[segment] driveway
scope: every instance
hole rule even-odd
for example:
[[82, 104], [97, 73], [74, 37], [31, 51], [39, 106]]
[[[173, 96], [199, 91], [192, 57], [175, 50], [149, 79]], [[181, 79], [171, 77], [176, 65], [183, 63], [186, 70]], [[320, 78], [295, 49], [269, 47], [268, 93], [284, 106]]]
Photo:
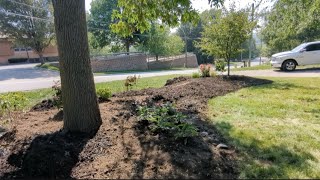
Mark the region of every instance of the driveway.
[[240, 75], [260, 77], [320, 77], [320, 68], [308, 68], [306, 69], [298, 69], [292, 72], [286, 72], [275, 69], [265, 70], [259, 70], [241, 71], [237, 71], [231, 72], [231, 74]]
[[[16, 65], [0, 66], [0, 93], [6, 92], [21, 91], [32, 90], [44, 88], [49, 88], [53, 86], [55, 81], [60, 80], [59, 72], [49, 70], [41, 69], [34, 67], [38, 64], [19, 64], [21, 65]], [[142, 72], [128, 73], [105, 75], [99, 75], [94, 77], [95, 83], [112, 81], [119, 80], [124, 80], [128, 76], [132, 75], [136, 75], [142, 77], [149, 77], [165, 75], [182, 74], [190, 74], [197, 71], [197, 69], [193, 69], [189, 70], [178, 70], [164, 71]]]

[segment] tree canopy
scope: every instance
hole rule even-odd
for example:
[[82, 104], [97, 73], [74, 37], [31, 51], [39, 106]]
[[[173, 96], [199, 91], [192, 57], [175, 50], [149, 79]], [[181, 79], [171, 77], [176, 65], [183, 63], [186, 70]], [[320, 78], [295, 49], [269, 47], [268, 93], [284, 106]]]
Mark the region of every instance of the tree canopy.
[[267, 21], [266, 26], [263, 30], [262, 33], [264, 40], [271, 49], [272, 52], [282, 51], [291, 49], [299, 44], [303, 42], [313, 41], [320, 38], [320, 0], [294, 0], [296, 1], [288, 0], [278, 0], [275, 4], [273, 8], [267, 17]]
[[[118, 0], [118, 6], [121, 7], [121, 10], [115, 10], [113, 13], [113, 17], [119, 21], [115, 22], [112, 26], [113, 31], [119, 34], [129, 35], [136, 30], [143, 32], [151, 28], [151, 22], [159, 20], [164, 24], [172, 26], [177, 26], [180, 22], [184, 23], [189, 22], [196, 22], [198, 19], [198, 13], [191, 5], [191, 0], [147, 0], [149, 1], [141, 0]], [[217, 6], [223, 2], [223, 0], [208, 0], [208, 3], [213, 6]]]
[[52, 7], [49, 0], [40, 0], [36, 1], [32, 0], [21, 0], [19, 1], [0, 1], [0, 29], [2, 33], [15, 40], [16, 43], [27, 47], [31, 47], [40, 57], [41, 62], [43, 62], [42, 55], [45, 48], [50, 45], [55, 36], [52, 15]]
[[184, 47], [184, 43], [180, 37], [176, 35], [170, 35], [170, 31], [168, 27], [162, 27], [162, 25], [156, 23], [152, 23], [151, 29], [147, 32], [142, 35], [143, 37], [143, 41], [140, 45], [139, 47], [140, 49], [149, 53], [156, 56], [157, 59], [158, 57], [159, 56], [163, 56], [176, 55], [181, 53]]
[[[115, 31], [110, 28], [111, 24], [115, 23], [119, 20], [112, 17], [113, 11], [117, 11], [121, 9], [118, 6], [118, 0], [94, 0], [91, 4], [90, 13], [88, 17], [88, 28], [90, 33], [91, 31], [92, 35], [92, 40], [90, 45], [96, 48], [102, 48], [108, 45], [112, 42], [119, 44], [123, 44], [128, 52], [129, 51], [129, 47], [135, 43], [140, 41], [139, 36], [140, 32], [136, 30], [136, 29], [129, 34], [125, 34]], [[130, 24], [130, 26], [134, 27], [134, 24]]]

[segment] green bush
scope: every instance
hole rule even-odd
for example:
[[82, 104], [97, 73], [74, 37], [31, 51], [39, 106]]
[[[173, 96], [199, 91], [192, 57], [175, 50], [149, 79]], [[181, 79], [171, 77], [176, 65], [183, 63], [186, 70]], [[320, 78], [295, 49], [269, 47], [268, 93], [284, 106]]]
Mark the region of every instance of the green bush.
[[185, 116], [181, 113], [176, 111], [172, 105], [171, 103], [168, 103], [163, 105], [151, 107], [143, 106], [138, 108], [139, 120], [142, 121], [148, 121], [150, 130], [154, 132], [164, 132], [167, 134], [172, 136], [176, 140], [180, 138], [184, 138], [186, 140], [185, 138], [196, 136], [198, 135], [197, 128], [193, 125], [187, 122], [186, 121], [186, 116]]
[[225, 71], [226, 63], [224, 60], [218, 60], [220, 59], [216, 60], [215, 59], [215, 63], [216, 71], [224, 72]]
[[12, 63], [23, 63], [28, 61], [28, 58], [11, 58], [7, 60], [9, 61], [7, 62]]
[[200, 78], [200, 74], [196, 72], [192, 73], [192, 78]]
[[111, 90], [108, 88], [100, 88], [96, 90], [98, 91], [97, 92], [98, 98], [99, 98], [103, 100], [108, 100], [112, 95]]

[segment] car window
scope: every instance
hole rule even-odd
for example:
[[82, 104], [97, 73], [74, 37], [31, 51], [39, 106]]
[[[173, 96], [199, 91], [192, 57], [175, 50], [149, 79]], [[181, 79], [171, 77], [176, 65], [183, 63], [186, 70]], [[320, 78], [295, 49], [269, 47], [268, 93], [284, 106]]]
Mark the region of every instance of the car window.
[[312, 44], [306, 47], [306, 51], [320, 51], [320, 43], [318, 44]]

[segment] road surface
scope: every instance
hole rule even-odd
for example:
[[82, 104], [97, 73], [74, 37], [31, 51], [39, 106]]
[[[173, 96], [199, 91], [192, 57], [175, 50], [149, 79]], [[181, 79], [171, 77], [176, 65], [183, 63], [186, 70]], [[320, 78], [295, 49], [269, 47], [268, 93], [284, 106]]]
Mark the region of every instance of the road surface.
[[[54, 71], [36, 68], [34, 67], [38, 64], [19, 64], [21, 65], [16, 65], [0, 66], [0, 93], [7, 92], [22, 91], [39, 89], [44, 88], [49, 88], [53, 86], [55, 81], [61, 80], [58, 72]], [[311, 68], [309, 69], [299, 69], [293, 72], [285, 72], [277, 70], [263, 70], [241, 71], [236, 72], [231, 70], [231, 74], [251, 76], [274, 77], [320, 77], [320, 68]], [[197, 69], [190, 69], [188, 70], [172, 70], [164, 71], [142, 72], [126, 73], [120, 74], [100, 75], [96, 75], [94, 78], [95, 83], [112, 81], [119, 80], [124, 80], [128, 76], [132, 75], [136, 75], [142, 77], [149, 77], [165, 75], [182, 74], [191, 74], [198, 71]], [[252, 65], [259, 65], [257, 63]]]
[[[49, 88], [53, 86], [55, 81], [60, 80], [59, 72], [37, 68], [34, 67], [38, 64], [19, 64], [21, 65], [16, 65], [0, 66], [0, 93], [8, 92], [21, 91], [32, 90], [44, 88]], [[124, 73], [120, 74], [100, 75], [96, 75], [94, 78], [95, 83], [112, 81], [119, 80], [123, 80], [127, 78], [127, 76], [136, 75], [142, 77], [149, 77], [166, 75], [181, 74], [190, 74], [197, 71], [197, 69], [191, 69], [187, 70], [179, 70], [144, 72]]]

